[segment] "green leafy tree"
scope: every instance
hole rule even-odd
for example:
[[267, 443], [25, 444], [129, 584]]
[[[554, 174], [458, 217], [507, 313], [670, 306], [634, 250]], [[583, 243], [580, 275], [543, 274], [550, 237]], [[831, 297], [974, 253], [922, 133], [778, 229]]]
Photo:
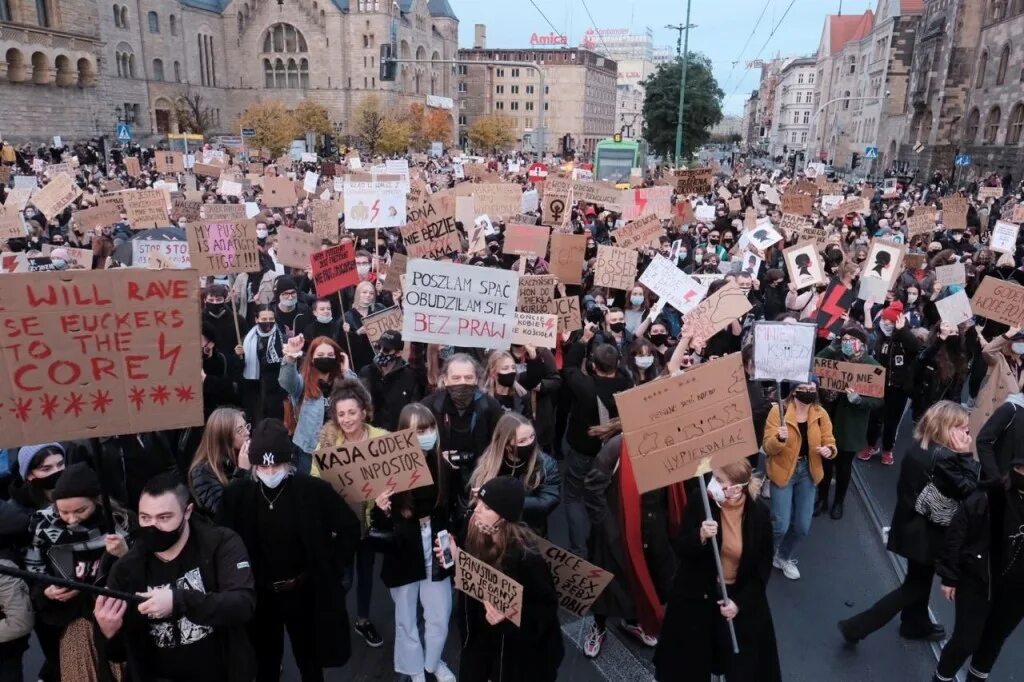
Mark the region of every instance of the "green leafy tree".
[[287, 109], [284, 104], [276, 100], [264, 100], [251, 105], [240, 115], [237, 127], [252, 128], [256, 133], [249, 141], [249, 146], [256, 149], [265, 148], [276, 158], [290, 147], [292, 141], [301, 135], [301, 131], [292, 112]]
[[[683, 124], [683, 143], [684, 155], [689, 156], [709, 140], [711, 128], [721, 121], [724, 93], [719, 87], [713, 75], [710, 60], [702, 54], [690, 53], [688, 62]], [[677, 59], [672, 62], [661, 65], [645, 82], [646, 92], [643, 111], [644, 123], [644, 135], [654, 153], [669, 156], [674, 154], [680, 91], [681, 59]]]

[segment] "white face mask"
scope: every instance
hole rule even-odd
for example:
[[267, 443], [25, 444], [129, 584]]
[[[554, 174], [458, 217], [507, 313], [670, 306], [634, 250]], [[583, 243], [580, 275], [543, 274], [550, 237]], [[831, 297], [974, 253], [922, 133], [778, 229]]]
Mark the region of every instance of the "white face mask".
[[360, 277], [364, 277], [368, 275], [371, 269], [371, 265], [364, 265], [360, 264], [356, 266], [357, 273]]
[[654, 360], [654, 356], [635, 356], [635, 362], [638, 368], [642, 369], [646, 369], [650, 368], [653, 364]]
[[435, 446], [437, 442], [437, 431], [431, 431], [427, 433], [418, 434], [417, 438], [421, 449], [425, 451], [432, 450]]
[[713, 477], [707, 485], [707, 490], [712, 499], [718, 504], [721, 505], [725, 502], [725, 490], [721, 485], [717, 478]]
[[1013, 352], [1019, 355], [1024, 355], [1024, 342], [1015, 342], [1011, 344], [1011, 348]]
[[918, 295], [919, 294], [907, 292], [907, 299], [908, 303], [912, 303], [916, 302]]
[[261, 239], [265, 239], [268, 235], [268, 230], [264, 229], [257, 229], [256, 231], [257, 237]]
[[330, 313], [327, 315], [315, 315], [316, 321], [322, 324], [328, 324], [332, 321], [333, 317]]
[[273, 489], [277, 488], [287, 477], [290, 473], [287, 468], [283, 468], [276, 471], [272, 474], [266, 474], [261, 472], [257, 472], [257, 476], [266, 487]]

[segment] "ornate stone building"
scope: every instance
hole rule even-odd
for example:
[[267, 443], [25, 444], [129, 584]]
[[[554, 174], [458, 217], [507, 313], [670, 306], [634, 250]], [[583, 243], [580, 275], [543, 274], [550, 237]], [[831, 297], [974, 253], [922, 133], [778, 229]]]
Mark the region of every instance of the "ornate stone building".
[[[217, 132], [233, 133], [236, 116], [252, 102], [274, 98], [290, 106], [307, 98], [327, 106], [340, 136], [350, 131], [349, 116], [367, 94], [376, 94], [386, 109], [403, 109], [432, 95], [455, 98], [455, 67], [425, 60], [451, 60], [457, 55], [458, 21], [447, 0], [137, 0], [0, 0], [0, 49], [7, 57], [0, 65], [0, 99], [5, 113], [0, 134], [16, 139], [61, 134], [69, 138], [113, 131], [119, 118], [129, 119], [137, 138], [176, 131], [175, 102], [189, 92], [199, 93], [215, 114]], [[398, 58], [426, 61], [400, 64], [395, 82], [379, 82], [381, 46], [391, 43]], [[50, 91], [34, 86], [49, 84]]]

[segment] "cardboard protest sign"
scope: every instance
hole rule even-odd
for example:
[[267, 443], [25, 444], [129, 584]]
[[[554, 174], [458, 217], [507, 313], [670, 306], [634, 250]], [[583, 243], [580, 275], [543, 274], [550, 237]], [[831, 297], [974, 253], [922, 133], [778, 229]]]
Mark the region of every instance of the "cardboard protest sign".
[[82, 193], [69, 174], [62, 173], [57, 175], [44, 187], [33, 194], [31, 198], [32, 204], [43, 213], [47, 220], [51, 220], [79, 197]]
[[278, 261], [283, 264], [294, 268], [309, 269], [311, 256], [321, 248], [321, 237], [295, 228], [282, 227], [278, 232], [277, 239], [277, 251]]
[[124, 201], [124, 211], [132, 229], [136, 230], [166, 226], [170, 223], [167, 211], [167, 200], [162, 190], [150, 189], [128, 191], [117, 193]]
[[209, 221], [226, 221], [243, 220], [247, 219], [245, 204], [209, 204], [203, 203], [200, 208], [200, 218]]
[[489, 603], [507, 617], [507, 619], [518, 627], [521, 623], [521, 618], [523, 595], [523, 586], [500, 571], [474, 557], [463, 549], [457, 547], [454, 551], [455, 566], [454, 587], [471, 598], [483, 603]]
[[940, 288], [948, 286], [952, 284], [966, 284], [966, 271], [964, 263], [957, 262], [949, 265], [937, 266], [935, 270], [936, 280], [936, 285]]
[[391, 257], [391, 261], [383, 278], [383, 286], [384, 290], [393, 292], [401, 289], [401, 278], [406, 272], [408, 257], [402, 254], [394, 253]]
[[333, 242], [338, 240], [339, 230], [338, 220], [340, 215], [344, 210], [344, 203], [339, 201], [329, 201], [314, 199], [310, 206], [310, 218], [315, 235], [322, 239], [327, 239]]
[[886, 295], [889, 290], [888, 284], [885, 280], [875, 277], [863, 277], [858, 280], [857, 298], [865, 302], [869, 301], [880, 302], [886, 300]]
[[255, 222], [250, 220], [239, 221], [210, 221], [187, 224], [186, 233], [191, 263], [198, 271], [201, 276], [244, 273], [259, 270], [259, 250]]
[[[349, 505], [356, 506], [374, 499], [385, 491], [401, 492], [432, 484], [433, 480], [422, 450], [418, 442], [415, 429], [406, 429], [370, 439], [316, 450], [312, 455], [321, 475]], [[262, 455], [258, 452], [252, 452], [253, 464], [259, 464]]]
[[701, 472], [739, 460], [757, 452], [760, 446], [754, 432], [746, 378], [739, 352], [687, 369], [684, 374], [655, 381], [614, 395], [639, 492], [644, 493], [688, 479]]
[[473, 185], [473, 192], [476, 214], [486, 214], [496, 220], [505, 218], [520, 212], [522, 203], [522, 190], [518, 184], [502, 183], [485, 183]]
[[73, 214], [73, 219], [78, 226], [85, 230], [92, 230], [99, 228], [108, 227], [120, 221], [120, 213], [114, 205], [106, 204], [76, 211]]
[[707, 288], [691, 277], [682, 272], [672, 261], [659, 254], [648, 266], [640, 277], [639, 282], [679, 311], [685, 315], [698, 305], [707, 293]]
[[905, 245], [892, 243], [878, 238], [873, 238], [869, 246], [869, 250], [861, 274], [861, 278], [877, 277], [885, 281], [887, 290], [892, 288], [896, 278], [902, 270], [902, 262], [906, 249]]
[[427, 203], [418, 219], [401, 228], [401, 234], [409, 258], [421, 258], [434, 259], [443, 258], [452, 253], [462, 252], [461, 238], [455, 224], [454, 209], [454, 198], [449, 195], [434, 195]]
[[809, 216], [813, 214], [813, 195], [798, 193], [790, 191], [782, 195], [781, 200], [781, 209], [784, 214], [788, 214], [804, 216]]
[[594, 277], [594, 285], [627, 291], [633, 287], [636, 280], [636, 273], [638, 254], [636, 250], [603, 245], [599, 245]]
[[942, 222], [947, 229], [954, 230], [967, 230], [967, 225], [966, 219], [968, 208], [968, 202], [966, 198], [958, 195], [942, 197]]
[[[546, 224], [554, 224], [548, 221], [549, 203], [558, 198], [562, 203], [559, 214], [570, 206], [569, 199], [574, 204], [581, 202], [604, 208], [603, 209], [622, 213], [625, 195], [631, 195], [628, 191], [624, 193], [613, 185], [606, 183], [578, 180], [549, 176], [544, 183], [543, 191], [544, 199], [544, 211]], [[555, 224], [561, 222], [562, 216], [551, 216]], [[553, 205], [549, 208], [554, 209]]]
[[554, 290], [558, 279], [552, 275], [525, 275], [519, 277], [519, 286], [517, 306], [518, 311], [535, 314], [548, 314], [554, 312]]
[[814, 243], [804, 243], [785, 249], [783, 254], [790, 281], [799, 289], [825, 283], [826, 277], [823, 265], [820, 256]]
[[798, 383], [807, 383], [813, 365], [817, 328], [816, 324], [759, 321], [754, 324], [754, 380], [787, 381]]
[[553, 314], [537, 314], [515, 311], [515, 326], [511, 343], [517, 345], [529, 345], [554, 349], [557, 343], [558, 317]]
[[124, 269], [13, 274], [0, 278], [0, 291], [8, 335], [0, 356], [0, 446], [8, 447], [59, 440], [98, 437], [195, 426], [203, 424], [198, 305], [198, 281], [195, 272]]
[[[829, 219], [841, 218], [849, 214], [860, 212], [862, 205], [862, 201], [860, 197], [856, 197], [844, 201], [830, 208], [828, 215]], [[824, 197], [823, 202], [824, 205]]]
[[384, 332], [391, 330], [401, 332], [403, 315], [401, 306], [394, 306], [385, 310], [364, 317], [362, 321], [362, 326], [366, 331], [366, 336], [371, 343], [376, 344]]
[[843, 316], [847, 314], [856, 299], [854, 292], [838, 282], [832, 282], [819, 298], [816, 319], [819, 329], [819, 336], [827, 338], [829, 333], [839, 334], [844, 323]]
[[752, 307], [746, 295], [735, 282], [731, 282], [710, 295], [685, 316], [688, 331], [692, 330], [695, 338], [710, 339], [713, 335], [750, 311]]
[[742, 200], [739, 198], [733, 198], [728, 201], [727, 204], [730, 214], [739, 214], [742, 210]]
[[989, 319], [1014, 327], [1024, 327], [1024, 287], [1016, 283], [989, 276], [984, 278], [976, 290], [971, 300], [971, 306], [974, 314]]
[[400, 180], [382, 180], [378, 178], [368, 181], [357, 180], [352, 176], [346, 176], [344, 184], [344, 192], [346, 207], [346, 229], [352, 230], [361, 229], [374, 229], [404, 226], [407, 221], [405, 188]]
[[1000, 187], [983, 186], [978, 188], [977, 194], [979, 199], [983, 200], [989, 198], [997, 199], [1003, 197], [1003, 188]]
[[130, 177], [137, 178], [141, 175], [141, 167], [139, 159], [136, 157], [124, 157], [124, 162], [128, 173]]
[[614, 578], [613, 574], [592, 564], [543, 538], [538, 535], [537, 540], [538, 548], [551, 573], [559, 600], [559, 605], [564, 609], [579, 616], [584, 616], [606, 587]]
[[646, 214], [626, 225], [615, 230], [612, 234], [618, 247], [636, 249], [647, 247], [657, 247], [660, 243], [660, 238], [666, 233], [661, 225], [661, 221], [656, 214]]
[[32, 195], [34, 189], [30, 188], [14, 188], [8, 190], [6, 200], [3, 207], [7, 210], [13, 209], [16, 211], [21, 211], [25, 209]]
[[712, 168], [700, 168], [691, 170], [678, 170], [674, 172], [676, 183], [676, 191], [678, 195], [686, 196], [692, 194], [705, 194], [711, 191], [711, 185], [713, 173]]
[[161, 174], [170, 173], [177, 173], [185, 171], [184, 156], [182, 152], [170, 151], [158, 151], [153, 155], [156, 171]]
[[[715, 207], [711, 205], [701, 204], [695, 207], [695, 217], [697, 221], [707, 223], [713, 222], [716, 214]], [[754, 209], [748, 209], [748, 213], [752, 211]]]
[[0, 209], [0, 238], [5, 239], [18, 238], [22, 238], [26, 236], [26, 225], [20, 212], [12, 208], [9, 210]]
[[219, 165], [199, 162], [195, 162], [193, 165], [193, 173], [197, 176], [219, 178], [223, 171], [223, 167]]
[[1016, 250], [1017, 241], [1020, 228], [1019, 224], [998, 220], [991, 234], [989, 247], [991, 250], [1003, 253], [1014, 254]]
[[275, 208], [282, 208], [294, 206], [297, 202], [297, 198], [294, 183], [286, 177], [266, 177], [263, 181], [263, 204], [268, 207]]
[[312, 194], [316, 192], [320, 176], [318, 173], [311, 171], [306, 171], [303, 182], [303, 190], [308, 194]]
[[506, 225], [505, 234], [505, 239], [502, 252], [507, 255], [511, 254], [515, 255], [544, 257], [547, 252], [547, 245], [550, 232], [550, 228], [546, 226], [540, 226], [517, 224]]
[[409, 259], [403, 301], [404, 312], [403, 340], [481, 348], [507, 348], [511, 342], [515, 328], [515, 309], [518, 298], [518, 273], [498, 269], [432, 261], [425, 259]]
[[908, 236], [910, 239], [919, 234], [930, 236], [935, 227], [936, 210], [932, 208], [920, 207], [914, 208], [914, 215], [907, 217]]
[[748, 243], [760, 252], [764, 252], [771, 246], [783, 240], [783, 236], [774, 229], [769, 219], [760, 219], [753, 230], [746, 231], [741, 238], [746, 237]]
[[1010, 219], [1012, 222], [1019, 223], [1024, 223], [1024, 204], [1018, 204], [1013, 207], [1012, 215]]
[[318, 297], [326, 297], [347, 287], [358, 284], [359, 278], [355, 265], [355, 249], [353, 243], [345, 242], [329, 249], [317, 252], [311, 255], [310, 269]]
[[565, 284], [582, 284], [583, 263], [586, 250], [587, 236], [556, 232], [552, 234], [550, 239], [551, 245], [550, 252], [549, 271]]
[[39, 184], [36, 176], [32, 175], [28, 176], [22, 175], [14, 175], [14, 189], [25, 189], [34, 190], [38, 188]]
[[942, 321], [955, 325], [959, 325], [970, 320], [973, 316], [969, 299], [964, 291], [960, 290], [953, 294], [935, 301], [935, 305]]
[[820, 388], [825, 390], [844, 391], [849, 387], [862, 396], [880, 398], [884, 397], [886, 370], [882, 366], [863, 363], [858, 363], [819, 358], [815, 358], [814, 365], [814, 371], [819, 380]]
[[149, 267], [154, 258], [159, 257], [162, 263], [167, 263], [177, 269], [191, 268], [191, 263], [188, 242], [156, 240], [137, 239], [132, 241], [132, 266], [139, 268]]
[[558, 331], [561, 333], [574, 331], [582, 328], [582, 320], [580, 306], [580, 299], [576, 296], [569, 296], [554, 300], [555, 313], [558, 317]]

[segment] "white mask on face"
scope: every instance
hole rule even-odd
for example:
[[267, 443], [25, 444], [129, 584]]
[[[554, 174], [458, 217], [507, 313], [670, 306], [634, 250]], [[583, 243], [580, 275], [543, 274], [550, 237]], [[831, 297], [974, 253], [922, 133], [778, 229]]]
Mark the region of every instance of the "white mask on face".
[[1011, 348], [1013, 352], [1019, 355], [1024, 355], [1024, 342], [1015, 342], [1011, 344]]
[[271, 489], [275, 489], [286, 479], [289, 474], [288, 468], [282, 468], [271, 474], [265, 474], [261, 472], [257, 472], [257, 476], [265, 486]]
[[654, 356], [635, 356], [635, 362], [638, 368], [642, 369], [646, 369], [650, 368], [653, 364], [654, 360]]
[[721, 485], [717, 478], [712, 477], [710, 481], [707, 485], [707, 490], [712, 499], [719, 505], [722, 505], [725, 501], [725, 490]]
[[369, 265], [358, 264], [356, 267], [357, 274], [361, 277], [366, 277], [369, 273], [372, 267]]

